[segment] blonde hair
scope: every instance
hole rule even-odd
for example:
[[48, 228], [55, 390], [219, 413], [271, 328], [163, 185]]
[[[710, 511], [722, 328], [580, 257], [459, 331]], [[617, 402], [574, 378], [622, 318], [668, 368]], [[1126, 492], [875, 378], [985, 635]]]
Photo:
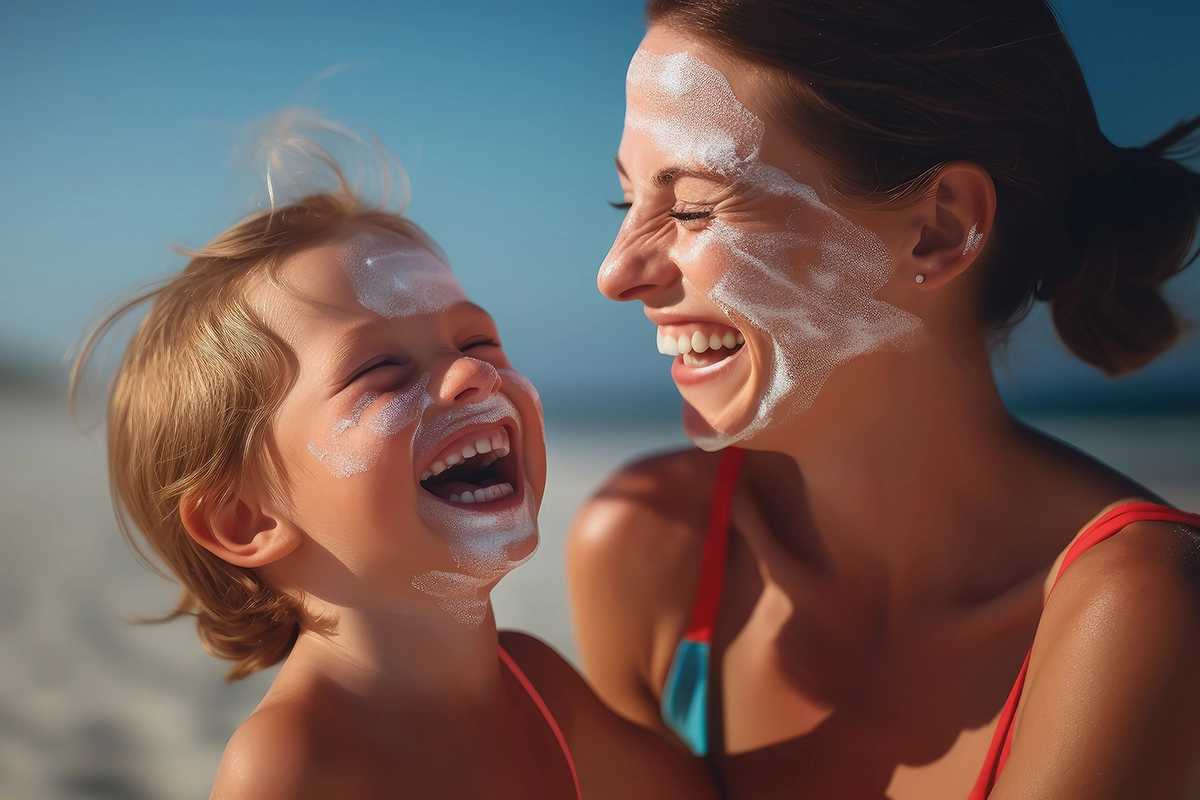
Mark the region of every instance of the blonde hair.
[[225, 677], [232, 682], [279, 662], [290, 652], [300, 628], [300, 599], [270, 587], [254, 570], [226, 563], [192, 539], [181, 520], [181, 502], [215, 509], [236, 496], [247, 481], [259, 481], [273, 498], [286, 504], [286, 476], [273, 446], [272, 421], [295, 379], [295, 358], [286, 344], [259, 318], [244, 297], [248, 283], [262, 275], [273, 281], [284, 262], [299, 252], [340, 237], [349, 228], [376, 227], [404, 234], [439, 252], [423, 230], [400, 213], [367, 204], [348, 182], [328, 151], [308, 139], [319, 161], [337, 177], [337, 189], [306, 196], [288, 205], [247, 216], [191, 255], [185, 270], [156, 288], [137, 294], [105, 317], [85, 338], [71, 374], [71, 402], [77, 406], [83, 377], [100, 344], [123, 318], [147, 301], [154, 302], [128, 345], [111, 384], [107, 414], [110, 485], [118, 523], [124, 537], [146, 564], [152, 565], [133, 533], [136, 528], [181, 584], [180, 597], [164, 620], [193, 615], [203, 647], [212, 655], [235, 662]]

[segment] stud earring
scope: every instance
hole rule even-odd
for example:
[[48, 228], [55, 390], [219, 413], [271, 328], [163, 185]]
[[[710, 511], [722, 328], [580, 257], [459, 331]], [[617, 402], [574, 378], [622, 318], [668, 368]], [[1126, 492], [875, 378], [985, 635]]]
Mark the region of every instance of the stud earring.
[[921, 274], [915, 275], [915, 281], [918, 285], [924, 283], [925, 279], [925, 275]]

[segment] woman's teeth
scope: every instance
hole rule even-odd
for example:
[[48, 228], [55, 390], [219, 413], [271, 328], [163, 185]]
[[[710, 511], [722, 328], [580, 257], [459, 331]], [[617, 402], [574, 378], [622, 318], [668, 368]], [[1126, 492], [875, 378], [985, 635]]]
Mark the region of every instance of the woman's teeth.
[[722, 334], [716, 332], [707, 334], [699, 330], [677, 334], [664, 334], [660, 328], [657, 335], [657, 344], [659, 352], [665, 355], [674, 356], [682, 354], [686, 356], [692, 353], [701, 353], [723, 349], [733, 350], [745, 343], [744, 335], [727, 330]]
[[511, 495], [515, 491], [510, 483], [507, 482], [477, 489], [472, 492], [464, 492], [460, 494], [451, 494], [449, 498], [451, 502], [467, 504], [487, 502]]

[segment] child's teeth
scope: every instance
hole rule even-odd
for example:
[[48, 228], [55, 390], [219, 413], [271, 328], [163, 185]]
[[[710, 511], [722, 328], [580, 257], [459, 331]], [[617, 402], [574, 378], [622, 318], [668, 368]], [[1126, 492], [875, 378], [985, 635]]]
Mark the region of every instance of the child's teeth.
[[448, 498], [450, 502], [468, 504], [490, 502], [512, 494], [516, 491], [510, 483], [506, 482], [470, 491], [466, 491], [461, 494], [453, 494]]
[[453, 466], [463, 462], [463, 456], [457, 453], [451, 453], [446, 455], [446, 462], [448, 466]]
[[490, 440], [486, 438], [480, 438], [475, 444], [476, 452], [482, 454], [491, 452], [492, 448]]

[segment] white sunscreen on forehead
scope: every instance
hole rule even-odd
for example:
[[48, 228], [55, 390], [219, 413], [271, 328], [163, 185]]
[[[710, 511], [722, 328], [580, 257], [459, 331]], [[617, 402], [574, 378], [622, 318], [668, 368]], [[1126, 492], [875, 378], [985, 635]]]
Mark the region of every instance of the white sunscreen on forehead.
[[[418, 499], [421, 516], [434, 528], [446, 536], [456, 569], [452, 571], [436, 570], [416, 576], [411, 583], [415, 588], [437, 599], [439, 606], [464, 625], [475, 628], [484, 621], [488, 607], [490, 587], [508, 572], [532, 557], [538, 533], [532, 488], [526, 483], [522, 488], [522, 500], [518, 507], [493, 511], [452, 504], [423, 492]], [[421, 461], [432, 454], [435, 448], [469, 426], [492, 424], [508, 419], [514, 420], [517, 428], [516, 444], [521, 441], [522, 419], [517, 409], [507, 397], [498, 393], [479, 403], [450, 410], [418, 425], [413, 437], [413, 453]]]
[[370, 230], [359, 233], [337, 247], [337, 259], [352, 282], [357, 299], [365, 308], [387, 318], [434, 313], [466, 299], [463, 289], [447, 265], [420, 243], [407, 237]]
[[[770, 340], [769, 376], [752, 419], [737, 430], [688, 430], [689, 439], [706, 450], [716, 450], [753, 437], [772, 424], [809, 408], [834, 369], [859, 355], [887, 350], [907, 350], [919, 342], [924, 328], [917, 317], [872, 296], [893, 276], [894, 264], [882, 241], [822, 202], [815, 190], [759, 158], [765, 125], [741, 104], [721, 71], [687, 52], [662, 55], [639, 49], [631, 63], [627, 79], [630, 100], [626, 128], [646, 135], [672, 166], [704, 168], [750, 190], [796, 200], [784, 225], [771, 232], [752, 232], [723, 222], [718, 213], [699, 234], [678, 233], [683, 242], [669, 254], [681, 267], [704, 261], [720, 276], [708, 286], [697, 286], [740, 328], [757, 328]], [[625, 229], [637, 228], [631, 213]]]

